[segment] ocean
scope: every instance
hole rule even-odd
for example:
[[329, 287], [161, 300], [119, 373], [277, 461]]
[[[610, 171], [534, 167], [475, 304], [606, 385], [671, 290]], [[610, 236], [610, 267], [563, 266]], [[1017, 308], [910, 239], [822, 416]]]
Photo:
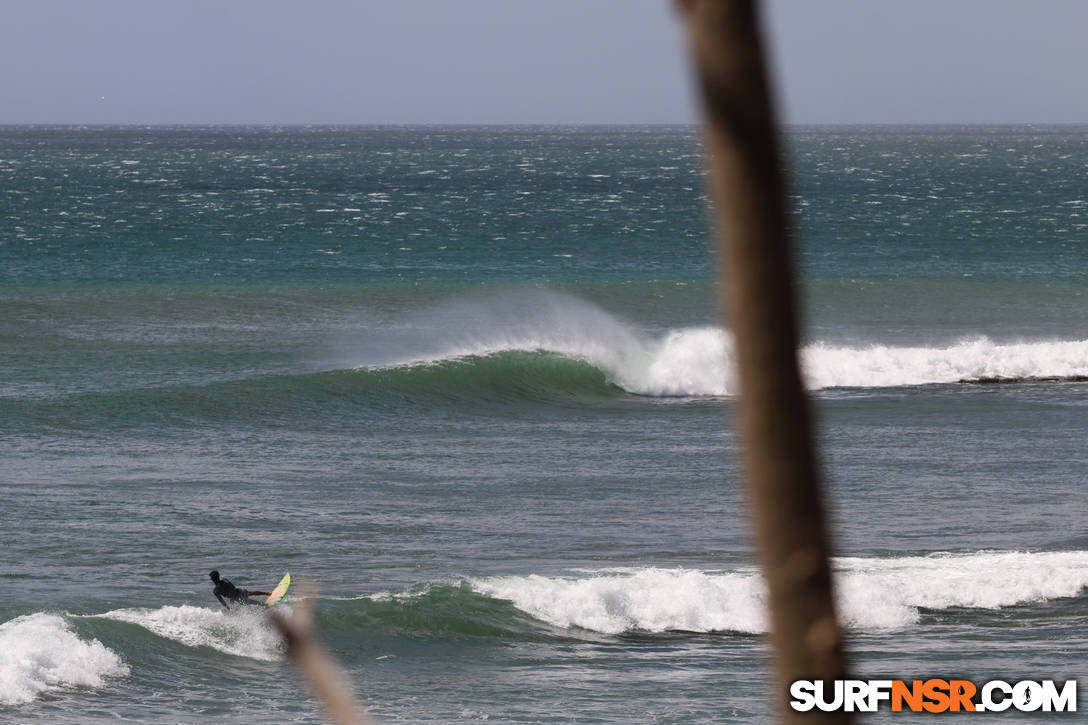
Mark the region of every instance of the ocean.
[[[754, 558], [737, 458], [730, 336], [718, 317], [699, 133], [691, 127], [0, 127], [0, 723], [199, 723], [254, 719], [309, 723], [322, 719], [257, 608], [227, 613], [212, 596], [212, 568], [246, 589], [270, 589], [286, 571], [315, 588], [318, 632], [379, 722], [626, 723], [768, 722], [774, 714], [762, 586]], [[793, 127], [785, 133], [803, 308], [803, 371], [815, 411], [851, 672], [863, 678], [1080, 679], [1080, 711], [1088, 699], [1088, 127]], [[1004, 714], [997, 719], [1068, 720], [1077, 716]], [[882, 711], [869, 722], [908, 722], [912, 716]]]

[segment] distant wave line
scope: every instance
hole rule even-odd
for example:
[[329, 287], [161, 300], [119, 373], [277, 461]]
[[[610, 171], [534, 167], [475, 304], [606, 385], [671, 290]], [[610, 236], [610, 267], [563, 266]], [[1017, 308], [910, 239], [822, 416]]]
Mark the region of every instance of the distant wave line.
[[[729, 398], [735, 391], [731, 337], [719, 328], [702, 327], [672, 330], [659, 339], [624, 341], [536, 339], [486, 341], [369, 365], [348, 366], [299, 372], [256, 372], [246, 378], [62, 393], [29, 386], [0, 386], [0, 393], [8, 402], [40, 406], [82, 404], [94, 407], [98, 414], [115, 410], [122, 414], [153, 407], [159, 416], [220, 415], [243, 403], [247, 409], [275, 411], [289, 403], [303, 406], [334, 401], [362, 404], [391, 395], [448, 400], [499, 401], [612, 398], [625, 395], [660, 398]], [[996, 343], [986, 338], [976, 338], [945, 347], [809, 344], [801, 352], [803, 377], [809, 390], [894, 388], [942, 384], [991, 384], [1088, 383], [1088, 340]]]

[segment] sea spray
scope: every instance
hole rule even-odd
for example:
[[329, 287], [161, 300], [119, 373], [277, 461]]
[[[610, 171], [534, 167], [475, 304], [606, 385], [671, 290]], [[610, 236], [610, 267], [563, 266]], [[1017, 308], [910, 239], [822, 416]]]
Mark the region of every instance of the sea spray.
[[646, 337], [625, 321], [592, 303], [567, 294], [544, 290], [519, 290], [474, 295], [455, 299], [404, 320], [398, 330], [383, 338], [358, 340], [346, 348], [359, 368], [411, 366], [467, 357], [482, 357], [508, 351], [547, 351], [590, 362], [609, 373], [645, 361], [649, 353]]
[[63, 617], [53, 614], [38, 613], [19, 617], [0, 624], [0, 705], [8, 706], [29, 703], [46, 693], [74, 687], [104, 687], [108, 678], [121, 677], [129, 674], [129, 667], [119, 656], [96, 640], [84, 640], [71, 631]]

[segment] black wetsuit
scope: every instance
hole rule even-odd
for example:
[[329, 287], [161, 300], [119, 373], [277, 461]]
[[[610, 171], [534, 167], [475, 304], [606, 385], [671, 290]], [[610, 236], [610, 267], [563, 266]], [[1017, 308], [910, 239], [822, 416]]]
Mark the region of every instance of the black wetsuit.
[[213, 592], [216, 597], [225, 607], [230, 608], [226, 600], [233, 602], [248, 603], [249, 591], [235, 587], [228, 579], [220, 578], [216, 584]]

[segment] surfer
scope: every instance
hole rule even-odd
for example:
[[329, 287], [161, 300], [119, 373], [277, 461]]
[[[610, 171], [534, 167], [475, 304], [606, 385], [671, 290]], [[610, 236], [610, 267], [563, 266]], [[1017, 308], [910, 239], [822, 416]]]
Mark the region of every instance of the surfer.
[[227, 601], [243, 604], [260, 604], [260, 602], [249, 601], [250, 595], [259, 595], [268, 596], [271, 592], [253, 590], [253, 591], [238, 588], [227, 579], [221, 578], [217, 570], [212, 570], [209, 575], [212, 581], [215, 585], [213, 592], [216, 597], [223, 606], [229, 610], [231, 608]]

